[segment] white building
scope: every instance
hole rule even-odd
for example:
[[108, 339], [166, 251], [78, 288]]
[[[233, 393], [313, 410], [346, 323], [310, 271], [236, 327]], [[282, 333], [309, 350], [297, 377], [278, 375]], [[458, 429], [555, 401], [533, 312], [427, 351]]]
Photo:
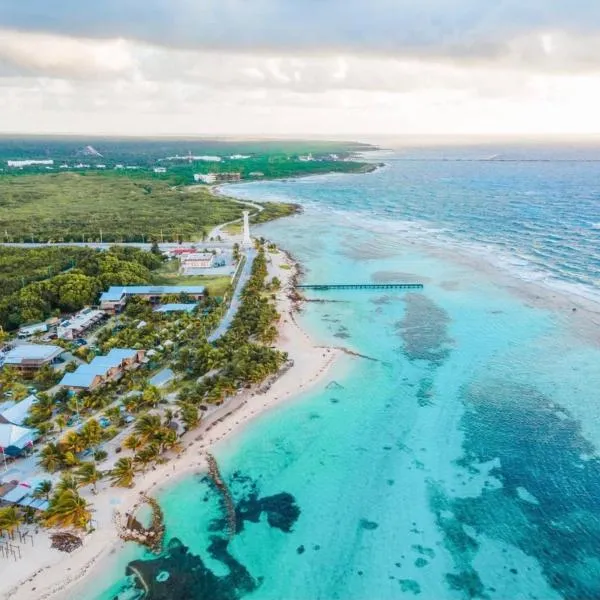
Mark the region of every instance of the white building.
[[154, 169], [153, 167], [153, 172], [157, 174], [163, 174], [167, 172], [167, 169], [164, 167], [155, 167]]
[[81, 335], [91, 327], [103, 319], [104, 315], [103, 311], [91, 309], [92, 308], [85, 308], [72, 317], [59, 323], [57, 330], [57, 336], [62, 339], [71, 340], [81, 337]]
[[217, 175], [213, 173], [209, 173], [207, 174], [194, 174], [194, 181], [197, 182], [201, 182], [207, 184], [211, 184], [216, 182], [217, 180]]
[[17, 337], [23, 339], [33, 336], [37, 334], [44, 333], [48, 331], [48, 325], [44, 322], [40, 323], [25, 326], [20, 328]]
[[30, 166], [45, 165], [53, 165], [55, 160], [49, 159], [44, 159], [42, 160], [7, 160], [8, 167], [21, 168]]
[[213, 263], [214, 257], [213, 253], [194, 253], [190, 254], [182, 255], [180, 260], [181, 270], [184, 274], [193, 269], [204, 269], [211, 268]]
[[222, 158], [218, 156], [208, 155], [202, 155], [200, 156], [192, 156], [191, 158], [195, 160], [210, 162], [221, 162]]

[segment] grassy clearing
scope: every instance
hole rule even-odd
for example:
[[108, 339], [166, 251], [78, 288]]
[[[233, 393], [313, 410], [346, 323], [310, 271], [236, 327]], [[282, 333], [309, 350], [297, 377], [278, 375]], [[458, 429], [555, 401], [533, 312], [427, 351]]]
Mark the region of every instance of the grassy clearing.
[[217, 297], [222, 297], [229, 288], [231, 281], [231, 277], [218, 275], [217, 276], [207, 275], [183, 275], [178, 272], [179, 264], [179, 260], [172, 260], [165, 263], [160, 269], [155, 272], [154, 282], [163, 285], [202, 285], [207, 287], [210, 296]]

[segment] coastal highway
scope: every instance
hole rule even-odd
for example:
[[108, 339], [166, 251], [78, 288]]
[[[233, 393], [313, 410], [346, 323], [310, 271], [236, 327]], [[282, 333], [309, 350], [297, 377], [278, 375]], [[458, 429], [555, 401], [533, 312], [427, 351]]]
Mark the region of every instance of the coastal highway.
[[241, 293], [244, 287], [249, 280], [253, 263], [257, 255], [257, 250], [251, 249], [245, 253], [246, 260], [231, 300], [230, 305], [225, 315], [217, 328], [206, 340], [211, 343], [217, 340], [226, 333], [239, 307]]
[[[150, 250], [153, 245], [149, 243], [129, 242], [113, 242], [107, 243], [85, 242], [70, 242], [22, 243], [9, 243], [3, 242], [0, 246], [24, 248], [49, 247], [52, 246], [88, 247], [96, 249], [106, 250], [112, 246], [125, 246], [134, 247], [146, 250]], [[198, 241], [196, 242], [168, 243], [162, 243], [158, 244], [161, 251], [168, 251], [177, 248], [189, 248], [193, 247], [230, 249], [232, 245], [231, 242], [218, 242], [214, 241], [206, 242]]]

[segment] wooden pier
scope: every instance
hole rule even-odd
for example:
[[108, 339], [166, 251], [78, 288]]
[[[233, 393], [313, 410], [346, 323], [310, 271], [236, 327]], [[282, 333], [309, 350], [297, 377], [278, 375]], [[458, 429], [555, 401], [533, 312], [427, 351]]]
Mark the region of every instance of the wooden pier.
[[424, 288], [423, 284], [419, 283], [381, 283], [377, 284], [305, 284], [295, 286], [299, 289], [322, 290], [320, 291], [333, 290], [371, 290], [389, 289], [410, 290], [419, 290]]

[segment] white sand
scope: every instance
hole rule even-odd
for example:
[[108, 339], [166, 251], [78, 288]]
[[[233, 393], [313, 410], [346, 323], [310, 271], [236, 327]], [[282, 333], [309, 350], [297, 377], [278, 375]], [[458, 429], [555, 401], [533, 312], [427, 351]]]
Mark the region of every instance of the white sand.
[[232, 398], [206, 416], [201, 426], [182, 437], [183, 451], [179, 457], [171, 455], [168, 463], [157, 467], [144, 475], [138, 473], [135, 487], [131, 489], [113, 488], [104, 480], [98, 487], [98, 495], [94, 496], [88, 488], [81, 492], [93, 505], [94, 532], [85, 536], [83, 547], [69, 554], [51, 549], [47, 531], [41, 530], [34, 538], [35, 546], [21, 544], [23, 558], [17, 561], [0, 558], [0, 598], [8, 600], [34, 600], [52, 598], [79, 597], [72, 588], [93, 570], [100, 574], [105, 560], [123, 543], [118, 537], [114, 521], [115, 510], [123, 514], [134, 506], [141, 492], [155, 493], [158, 488], [187, 473], [203, 471], [206, 467], [204, 453], [220, 440], [237, 431], [251, 420], [282, 401], [303, 391], [318, 382], [341, 353], [339, 349], [316, 346], [304, 330], [300, 328], [294, 316], [292, 303], [287, 296], [288, 286], [295, 271], [281, 268], [282, 263], [293, 267], [292, 261], [283, 253], [271, 254], [270, 275], [277, 275], [283, 284], [277, 296], [277, 304], [281, 317], [278, 347], [287, 352], [295, 364], [273, 383], [268, 391], [260, 393], [251, 390]]

